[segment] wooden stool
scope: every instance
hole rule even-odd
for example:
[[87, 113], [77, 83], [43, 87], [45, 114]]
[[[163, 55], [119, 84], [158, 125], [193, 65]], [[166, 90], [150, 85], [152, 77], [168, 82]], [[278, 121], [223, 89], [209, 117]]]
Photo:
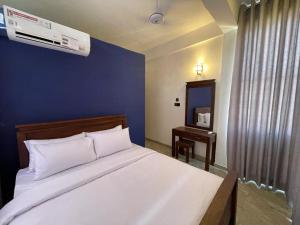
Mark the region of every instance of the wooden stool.
[[195, 158], [195, 150], [194, 152], [195, 148], [195, 142], [191, 140], [180, 138], [179, 140], [188, 144], [189, 144], [189, 146], [192, 150], [192, 158]]
[[191, 146], [192, 150], [192, 158], [195, 158], [194, 148], [194, 144], [195, 145], [193, 141], [188, 140], [184, 139], [181, 139], [177, 141], [175, 147], [175, 155], [176, 159], [178, 159], [178, 155], [180, 148], [182, 148], [186, 156], [186, 163], [189, 163], [189, 150]]

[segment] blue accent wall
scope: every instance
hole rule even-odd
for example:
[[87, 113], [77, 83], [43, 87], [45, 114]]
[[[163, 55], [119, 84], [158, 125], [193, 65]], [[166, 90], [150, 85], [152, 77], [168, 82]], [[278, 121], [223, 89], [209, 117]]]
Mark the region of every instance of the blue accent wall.
[[91, 39], [91, 52], [88, 57], [84, 57], [10, 41], [4, 37], [0, 37], [0, 165], [3, 189], [5, 202], [12, 197], [15, 175], [18, 169], [18, 159], [15, 124], [20, 124], [44, 122], [110, 114], [126, 114], [130, 128], [131, 138], [136, 144], [144, 145], [145, 116], [145, 60], [144, 55], [133, 52], [95, 39]]
[[187, 118], [187, 123], [189, 124], [193, 124], [193, 116], [194, 108], [199, 107], [210, 107], [211, 105], [211, 98], [212, 98], [211, 94], [212, 90], [211, 87], [198, 87], [194, 88], [189, 88], [188, 98], [188, 103]]

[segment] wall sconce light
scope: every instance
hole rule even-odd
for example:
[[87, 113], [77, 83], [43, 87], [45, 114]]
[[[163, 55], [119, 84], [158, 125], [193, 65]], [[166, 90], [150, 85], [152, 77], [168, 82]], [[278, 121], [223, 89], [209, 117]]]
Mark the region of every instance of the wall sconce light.
[[204, 65], [201, 63], [200, 63], [196, 65], [196, 69], [197, 75], [202, 75], [204, 71]]

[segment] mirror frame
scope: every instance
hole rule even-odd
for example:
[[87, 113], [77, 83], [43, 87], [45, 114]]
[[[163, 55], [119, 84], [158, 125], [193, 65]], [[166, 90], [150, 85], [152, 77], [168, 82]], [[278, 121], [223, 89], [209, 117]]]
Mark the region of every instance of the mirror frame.
[[[186, 93], [185, 112], [185, 126], [190, 127], [206, 130], [213, 131], [214, 119], [215, 98], [215, 88], [216, 82], [215, 84], [215, 79], [209, 79], [211, 80], [206, 80], [196, 81], [186, 82]], [[187, 91], [191, 88], [197, 88], [199, 87], [211, 87], [211, 97], [212, 95], [211, 102], [211, 112], [210, 123], [210, 127], [203, 127], [191, 124], [188, 124], [187, 121], [188, 111], [187, 113], [188, 105], [188, 95], [189, 91]]]

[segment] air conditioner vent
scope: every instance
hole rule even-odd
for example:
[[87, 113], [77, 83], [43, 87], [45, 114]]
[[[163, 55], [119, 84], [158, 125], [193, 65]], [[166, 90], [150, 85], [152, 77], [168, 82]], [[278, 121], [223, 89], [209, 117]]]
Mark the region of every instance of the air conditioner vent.
[[4, 16], [4, 24], [0, 22], [0, 27], [2, 31], [4, 30], [9, 39], [12, 40], [41, 47], [44, 47], [66, 52], [86, 56], [88, 56], [90, 52], [90, 35], [80, 31], [61, 25], [45, 19], [40, 18], [35, 16], [7, 6], [3, 6], [3, 9], [0, 8], [0, 14]]

